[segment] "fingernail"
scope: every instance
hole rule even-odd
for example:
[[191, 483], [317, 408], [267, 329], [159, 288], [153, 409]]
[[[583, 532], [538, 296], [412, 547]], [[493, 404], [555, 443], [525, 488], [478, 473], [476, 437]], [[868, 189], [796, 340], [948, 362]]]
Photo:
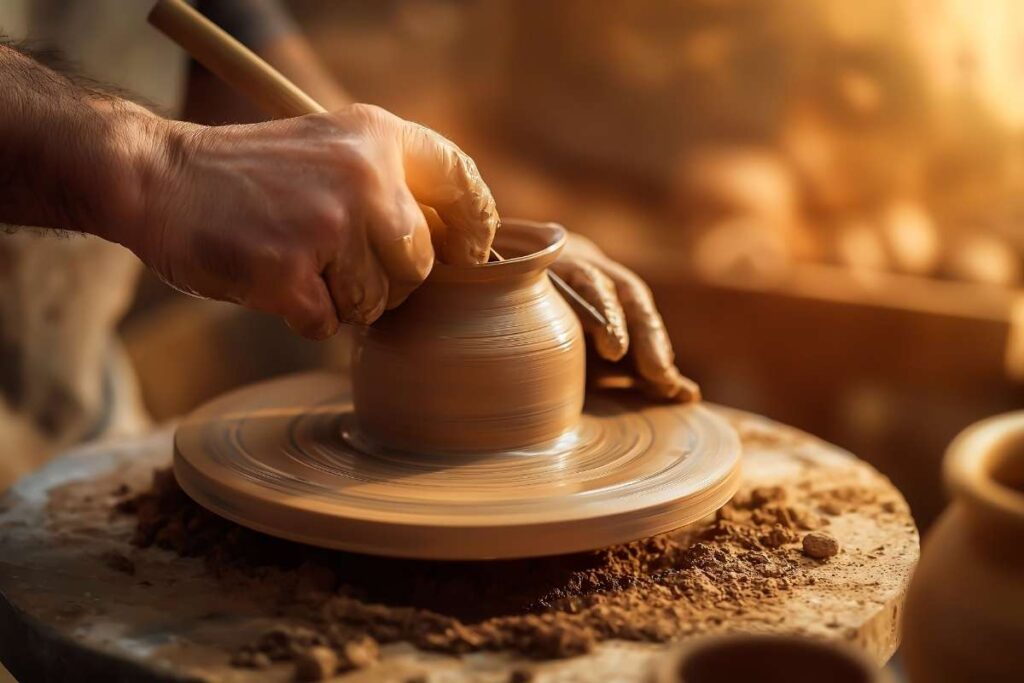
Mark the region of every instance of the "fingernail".
[[341, 322], [348, 325], [362, 326], [367, 324], [360, 311], [354, 310], [344, 315]]
[[628, 349], [628, 341], [621, 335], [619, 335], [615, 329], [609, 326], [603, 329], [603, 333], [595, 335], [595, 342], [599, 355], [603, 358], [612, 362], [620, 361], [625, 355]]
[[359, 312], [363, 323], [367, 325], [371, 324], [377, 320], [382, 314], [384, 310], [386, 302], [380, 301], [373, 306], [361, 308]]
[[337, 333], [338, 329], [340, 323], [333, 319], [324, 322], [317, 334], [317, 339], [322, 340], [330, 337]]

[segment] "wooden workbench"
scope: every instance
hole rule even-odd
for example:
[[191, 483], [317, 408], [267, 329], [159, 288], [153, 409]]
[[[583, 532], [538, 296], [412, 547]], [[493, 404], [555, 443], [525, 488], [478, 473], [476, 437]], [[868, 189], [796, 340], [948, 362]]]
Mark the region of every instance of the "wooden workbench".
[[[155, 549], [138, 549], [128, 545], [135, 519], [111, 514], [115, 489], [123, 482], [136, 491], [146, 488], [153, 469], [170, 463], [172, 430], [166, 429], [144, 439], [90, 445], [71, 452], [18, 483], [0, 501], [0, 660], [22, 680], [221, 681], [288, 681], [293, 669], [284, 665], [258, 672], [230, 667], [230, 652], [260, 634], [273, 620], [269, 607], [226, 595], [224, 586], [206, 571], [203, 562]], [[750, 415], [727, 411], [744, 440], [744, 476], [747, 484], [792, 486], [799, 491], [833, 485], [859, 487], [884, 502], [882, 513], [850, 510], [832, 519], [829, 529], [844, 549], [827, 563], [808, 562], [801, 569], [815, 579], [784, 594], [755, 615], [737, 617], [722, 626], [724, 630], [797, 633], [853, 643], [882, 664], [898, 646], [898, 620], [906, 586], [918, 555], [918, 535], [904, 500], [887, 479], [849, 454], [795, 430]], [[503, 653], [478, 653], [459, 657], [419, 652], [405, 643], [385, 646], [381, 663], [348, 676], [345, 681], [399, 680], [425, 673], [430, 681], [504, 681], [522, 661]], [[528, 664], [537, 681], [600, 680], [637, 680], [667, 646], [612, 641], [590, 654], [572, 659]], [[129, 576], [103, 559], [111, 550], [130, 556], [135, 572]]]

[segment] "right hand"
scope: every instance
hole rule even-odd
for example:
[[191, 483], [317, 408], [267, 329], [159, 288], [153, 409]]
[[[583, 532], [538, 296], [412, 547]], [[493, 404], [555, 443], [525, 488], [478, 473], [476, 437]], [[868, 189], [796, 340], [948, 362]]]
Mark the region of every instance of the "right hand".
[[[209, 127], [175, 123], [166, 124], [163, 161], [151, 165], [141, 192], [139, 218], [129, 237], [120, 240], [175, 288], [194, 295], [230, 301], [281, 316], [298, 333], [317, 340], [334, 334], [340, 322], [368, 324], [402, 301], [428, 276], [435, 258], [454, 265], [485, 262], [498, 222], [494, 201], [471, 159], [443, 136], [370, 105], [352, 105], [338, 111], [252, 125]], [[419, 203], [436, 212], [443, 224], [432, 234]]]

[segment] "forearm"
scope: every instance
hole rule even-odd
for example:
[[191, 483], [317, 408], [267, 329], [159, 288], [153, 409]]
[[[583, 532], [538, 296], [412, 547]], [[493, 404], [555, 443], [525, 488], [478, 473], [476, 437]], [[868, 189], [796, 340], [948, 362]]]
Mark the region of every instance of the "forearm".
[[153, 176], [156, 142], [168, 124], [134, 103], [75, 81], [0, 43], [0, 222], [86, 232], [124, 243], [132, 241], [129, 231], [134, 229], [145, 194], [145, 183]]

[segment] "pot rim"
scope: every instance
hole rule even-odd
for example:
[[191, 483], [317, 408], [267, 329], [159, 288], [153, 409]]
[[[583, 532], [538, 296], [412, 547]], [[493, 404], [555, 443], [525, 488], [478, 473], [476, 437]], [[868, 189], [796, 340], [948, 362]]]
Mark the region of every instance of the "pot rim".
[[879, 683], [887, 683], [890, 679], [863, 651], [843, 642], [832, 641], [783, 633], [725, 633], [700, 636], [684, 641], [668, 655], [657, 660], [648, 680], [654, 683], [683, 681], [684, 666], [706, 653], [750, 646], [771, 646], [795, 649], [822, 654], [831, 657], [863, 676], [864, 680]]
[[1024, 523], [1024, 493], [996, 479], [996, 471], [1011, 458], [1024, 458], [1024, 411], [1015, 411], [985, 419], [972, 425], [959, 434], [947, 449], [943, 467], [946, 484], [955, 496], [962, 496], [992, 512]]
[[532, 233], [546, 237], [546, 246], [523, 256], [508, 258], [501, 262], [493, 261], [467, 266], [458, 266], [435, 261], [429, 280], [442, 282], [468, 282], [505, 279], [529, 273], [543, 271], [557, 259], [564, 247], [567, 240], [567, 231], [562, 225], [552, 222], [542, 222], [520, 219], [503, 219], [495, 240], [501, 239], [502, 233], [520, 235]]

